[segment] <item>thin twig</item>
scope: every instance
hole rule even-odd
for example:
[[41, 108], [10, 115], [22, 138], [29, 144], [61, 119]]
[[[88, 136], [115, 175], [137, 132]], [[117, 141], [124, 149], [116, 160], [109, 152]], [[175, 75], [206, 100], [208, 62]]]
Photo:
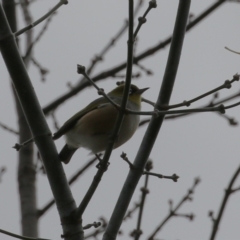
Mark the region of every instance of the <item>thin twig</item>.
[[145, 102], [153, 106], [154, 107], [155, 107], [155, 103], [147, 99], [142, 97], [141, 101], [144, 102]]
[[84, 230], [88, 229], [92, 227], [97, 228], [101, 226], [101, 222], [94, 222], [90, 224], [88, 224], [84, 226], [83, 227]]
[[231, 84], [235, 82], [235, 81], [239, 81], [239, 74], [235, 74], [232, 79], [233, 80], [226, 80], [223, 84], [216, 88], [201, 95], [192, 99], [187, 101], [185, 99], [182, 103], [170, 105], [168, 106], [161, 106], [162, 109], [169, 109], [176, 108], [184, 106], [188, 106], [187, 107], [191, 105], [191, 103], [195, 102], [201, 99], [218, 91], [222, 89], [229, 89], [231, 88]]
[[240, 55], [240, 52], [235, 51], [227, 47], [224, 48], [227, 49], [229, 51]]
[[[147, 175], [146, 174], [145, 179], [144, 187], [141, 188], [142, 193], [141, 198], [140, 206], [139, 211], [137, 223], [137, 227], [136, 228], [131, 235], [132, 236], [134, 236], [134, 239], [137, 240], [139, 239], [141, 234], [142, 234], [141, 225], [143, 213], [144, 206], [145, 204], [146, 196], [149, 192], [150, 191], [146, 188], [148, 187], [149, 175]], [[146, 165], [147, 167], [145, 168], [147, 173], [148, 172], [152, 169], [152, 163]], [[150, 168], [147, 166], [151, 166]]]
[[15, 234], [4, 230], [0, 229], [0, 233], [2, 233], [9, 236], [20, 239], [25, 240], [48, 240], [50, 239], [37, 238], [27, 237]]
[[52, 112], [51, 115], [55, 129], [55, 130], [59, 130], [59, 128], [60, 128], [57, 120], [55, 114], [55, 112]]
[[2, 182], [2, 179], [3, 175], [6, 171], [6, 167], [4, 166], [0, 168], [0, 182]]
[[[124, 79], [127, 77], [125, 75], [117, 74], [115, 75], [113, 75], [112, 78], [119, 78]], [[142, 75], [141, 74], [140, 72], [135, 73], [137, 74], [132, 74], [132, 79], [137, 78], [138, 78]]]
[[41, 64], [33, 57], [31, 57], [31, 60], [34, 65], [38, 68], [41, 78], [42, 82], [44, 82], [46, 80], [46, 76], [49, 72], [49, 70], [41, 66]]
[[31, 138], [26, 141], [20, 144], [16, 143], [12, 148], [16, 149], [16, 151], [20, 151], [23, 147], [33, 142], [34, 142], [34, 138]]
[[118, 109], [121, 107], [113, 101], [104, 91], [104, 89], [98, 87], [96, 83], [89, 77], [85, 70], [85, 67], [81, 65], [78, 64], [77, 67], [77, 71], [78, 73], [83, 75], [98, 91], [98, 94], [101, 95], [107, 99], [107, 101], [108, 101], [117, 109]]
[[141, 27], [145, 22], [146, 24], [147, 19], [146, 21], [146, 17], [150, 10], [157, 7], [157, 5], [156, 0], [152, 0], [148, 2], [150, 3], [149, 4], [147, 9], [143, 15], [143, 16], [138, 18], [138, 25], [134, 33], [134, 39], [135, 39]]
[[227, 120], [229, 124], [229, 125], [233, 126], [237, 126], [238, 125], [238, 121], [234, 120], [236, 119], [232, 117], [230, 117], [225, 114], [224, 115], [219, 113], [219, 116]]
[[87, 239], [92, 237], [96, 239], [97, 239], [97, 236], [103, 232], [105, 231], [107, 224], [107, 222], [105, 218], [101, 217], [99, 220], [102, 222], [101, 225], [101, 227], [100, 228], [95, 230], [91, 233], [88, 234], [84, 236], [84, 239]]
[[135, 66], [139, 67], [140, 69], [146, 73], [146, 75], [153, 75], [153, 71], [149, 69], [148, 69], [144, 66], [138, 62], [134, 64], [136, 65]]
[[[29, 25], [33, 20], [33, 19], [30, 12], [30, 8], [28, 0], [20, 0], [20, 5], [22, 9], [25, 22], [25, 25]], [[33, 34], [33, 29], [30, 29], [32, 30], [26, 32], [26, 47], [30, 46], [32, 42]], [[30, 54], [29, 55], [27, 58], [23, 58], [24, 62], [27, 68], [29, 66]]]
[[165, 178], [166, 179], [170, 179], [174, 181], [174, 182], [178, 182], [177, 181], [179, 177], [178, 175], [174, 173], [172, 176], [168, 176], [156, 173], [144, 171], [143, 173], [144, 175], [148, 175], [155, 176], [162, 179]]
[[220, 100], [213, 102], [215, 103], [210, 105], [212, 106], [215, 106], [221, 104], [232, 100], [236, 98], [240, 97], [240, 91], [238, 91], [238, 92], [234, 94]]
[[133, 213], [140, 207], [140, 203], [134, 203], [134, 207], [128, 211], [123, 219], [123, 221], [128, 220], [126, 219], [131, 218]]
[[124, 152], [122, 152], [122, 154], [120, 156], [123, 160], [127, 162], [131, 170], [134, 170], [134, 166], [129, 160], [126, 153]]
[[224, 109], [228, 109], [233, 108], [240, 105], [240, 102], [237, 102], [237, 103], [230, 105], [224, 107]]
[[0, 127], [5, 130], [16, 135], [19, 135], [19, 132], [13, 129], [2, 123], [0, 123]]
[[29, 4], [27, 0], [20, 0], [20, 4], [23, 11], [23, 13], [24, 19], [26, 24], [30, 24], [32, 20], [32, 18], [29, 11]]
[[225, 107], [224, 105], [220, 105], [216, 107], [197, 108], [188, 109], [178, 110], [161, 111], [156, 109], [153, 111], [135, 111], [127, 109], [125, 110], [127, 114], [142, 115], [151, 115], [157, 117], [160, 115], [166, 115], [184, 113], [188, 113], [205, 112], [219, 112], [223, 114], [225, 113], [225, 109], [232, 108], [237, 106], [240, 104], [239, 102]]
[[16, 37], [27, 31], [36, 26], [47, 18], [52, 14], [59, 8], [63, 5], [65, 4], [65, 5], [69, 2], [66, 0], [59, 0], [59, 3], [54, 6], [50, 11], [36, 21], [26, 27], [25, 27], [22, 29], [14, 33], [15, 37]]
[[48, 27], [52, 20], [52, 19], [56, 13], [57, 12], [53, 12], [53, 14], [49, 16], [49, 17], [46, 21], [44, 25], [40, 31], [35, 39], [31, 42], [30, 46], [28, 46], [28, 48], [24, 57], [22, 58], [27, 58], [30, 54], [34, 46], [34, 44], [35, 46], [38, 41], [39, 43], [39, 41], [46, 31]]
[[146, 239], [151, 240], [153, 240], [154, 239], [156, 235], [169, 220], [171, 218], [174, 216], [178, 215], [177, 211], [178, 211], [181, 206], [187, 201], [191, 201], [192, 200], [192, 196], [196, 187], [200, 182], [200, 180], [199, 178], [195, 178], [193, 185], [187, 192], [187, 193], [176, 206], [174, 209], [172, 206], [172, 201], [170, 201], [170, 209], [169, 213], [163, 220], [151, 235]]
[[213, 219], [213, 223], [212, 230], [210, 238], [210, 240], [214, 240], [216, 237], [217, 232], [219, 228], [220, 223], [222, 219], [223, 214], [225, 210], [227, 202], [228, 202], [230, 196], [234, 193], [233, 188], [233, 186], [236, 180], [240, 173], [240, 166], [239, 166], [236, 171], [233, 175], [227, 188], [225, 191], [224, 198], [223, 196], [222, 202], [219, 209], [216, 219]]

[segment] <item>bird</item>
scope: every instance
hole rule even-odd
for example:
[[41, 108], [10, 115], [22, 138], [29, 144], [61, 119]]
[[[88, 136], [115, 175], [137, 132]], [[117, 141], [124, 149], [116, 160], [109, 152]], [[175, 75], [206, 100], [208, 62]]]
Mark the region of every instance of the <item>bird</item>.
[[[115, 106], [104, 97], [100, 97], [89, 104], [66, 121], [58, 131], [53, 134], [53, 141], [59, 138], [63, 135], [65, 135], [66, 143], [59, 154], [59, 158], [63, 163], [68, 164], [76, 150], [81, 147], [88, 149], [94, 154], [97, 154], [105, 151], [112, 133], [119, 112]], [[123, 120], [119, 134], [114, 144], [113, 149], [117, 148], [129, 140], [133, 135], [138, 127], [140, 119], [140, 115], [130, 114], [124, 114]], [[131, 84], [126, 108], [132, 110], [137, 111], [141, 111], [141, 96], [148, 88], [139, 89], [136, 85]], [[121, 84], [106, 95], [118, 105], [121, 105], [124, 89], [124, 84]]]

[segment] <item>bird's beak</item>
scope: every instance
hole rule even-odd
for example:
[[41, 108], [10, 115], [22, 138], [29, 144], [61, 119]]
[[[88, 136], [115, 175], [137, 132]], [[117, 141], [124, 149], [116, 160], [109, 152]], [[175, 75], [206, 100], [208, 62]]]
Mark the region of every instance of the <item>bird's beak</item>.
[[150, 88], [144, 88], [142, 89], [138, 89], [136, 93], [141, 94]]

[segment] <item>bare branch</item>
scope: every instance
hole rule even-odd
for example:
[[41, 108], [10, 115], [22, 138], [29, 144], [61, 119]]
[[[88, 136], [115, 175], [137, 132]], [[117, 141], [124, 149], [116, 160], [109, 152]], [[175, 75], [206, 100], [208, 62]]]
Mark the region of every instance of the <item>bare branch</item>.
[[[145, 180], [144, 187], [141, 188], [142, 196], [141, 194], [141, 199], [140, 203], [139, 212], [137, 223], [137, 225], [136, 229], [132, 232], [131, 236], [133, 236], [135, 240], [137, 240], [139, 239], [141, 234], [142, 234], [141, 225], [143, 213], [144, 206], [145, 204], [146, 196], [149, 192], [148, 188], [149, 175], [146, 175]], [[148, 172], [152, 169], [152, 162], [150, 160], [146, 166], [148, 167], [145, 167], [147, 173]]]
[[240, 52], [235, 51], [227, 47], [224, 48], [227, 49], [229, 51], [240, 55]]
[[[209, 215], [211, 218], [213, 223], [212, 228], [211, 237], [210, 235], [210, 240], [214, 240], [216, 237], [217, 232], [219, 228], [220, 223], [222, 219], [223, 214], [225, 210], [227, 202], [228, 202], [229, 198], [232, 194], [236, 192], [234, 188], [233, 190], [233, 186], [240, 173], [240, 166], [239, 166], [233, 175], [226, 190], [225, 189], [225, 193], [216, 218], [213, 217], [213, 213], [214, 212], [210, 211]], [[237, 190], [239, 189], [238, 187]]]
[[143, 15], [143, 16], [138, 18], [138, 25], [134, 33], [134, 39], [135, 39], [141, 27], [145, 22], [146, 24], [147, 19], [146, 21], [146, 17], [150, 10], [157, 7], [157, 5], [156, 0], [152, 0], [148, 2], [150, 3], [149, 4], [147, 9]]
[[[187, 192], [187, 193], [180, 201], [176, 206], [177, 207], [173, 208], [173, 204], [171, 200], [169, 202], [170, 208], [169, 213], [163, 220], [151, 235], [146, 239], [151, 240], [153, 240], [154, 239], [156, 235], [169, 220], [174, 216], [181, 216], [177, 212], [179, 209], [185, 202], [190, 201], [192, 200], [192, 196], [195, 190], [196, 186], [200, 183], [200, 179], [199, 178], [195, 178], [193, 185]], [[186, 215], [185, 216], [186, 218]]]
[[96, 239], [97, 239], [97, 236], [103, 232], [105, 231], [107, 224], [107, 222], [105, 218], [101, 217], [100, 220], [102, 223], [100, 228], [93, 231], [92, 233], [85, 235], [84, 239], [87, 239], [92, 237]]
[[49, 72], [49, 70], [41, 66], [41, 64], [33, 57], [31, 57], [31, 60], [34, 65], [38, 68], [41, 78], [42, 82], [45, 82], [46, 78], [46, 76]]
[[57, 120], [55, 114], [55, 112], [52, 112], [51, 115], [52, 119], [54, 124], [55, 130], [59, 130], [59, 128], [60, 128]]
[[39, 41], [46, 31], [50, 23], [51, 23], [52, 19], [56, 13], [57, 12], [53, 12], [53, 14], [49, 16], [49, 19], [48, 17], [44, 25], [40, 31], [35, 39], [35, 40], [32, 41], [30, 45], [29, 45], [25, 55], [23, 58], [27, 58], [30, 55], [33, 48]]
[[134, 170], [134, 166], [129, 160], [126, 153], [122, 152], [122, 154], [120, 156], [123, 160], [127, 162], [131, 170]]
[[4, 166], [0, 168], [0, 182], [2, 182], [2, 177], [3, 175], [6, 171], [6, 166], [5, 168]]
[[140, 203], [134, 203], [134, 207], [128, 211], [123, 220], [124, 221], [128, 219], [129, 218], [131, 218], [133, 213], [140, 207]]
[[85, 67], [81, 65], [78, 64], [77, 67], [77, 72], [80, 74], [84, 75], [85, 78], [98, 90], [98, 94], [101, 95], [107, 99], [107, 101], [108, 101], [117, 109], [118, 109], [121, 107], [113, 101], [104, 91], [104, 89], [98, 87], [96, 83], [88, 76], [85, 70]]
[[235, 74], [232, 79], [233, 80], [226, 80], [223, 84], [216, 88], [201, 95], [192, 99], [187, 101], [185, 99], [182, 103], [170, 105], [168, 106], [161, 106], [162, 109], [169, 109], [176, 108], [184, 106], [188, 106], [187, 107], [191, 105], [191, 103], [195, 102], [201, 99], [218, 91], [222, 89], [230, 89], [233, 82], [234, 83], [235, 81], [239, 81], [239, 74]]
[[5, 130], [16, 135], [19, 135], [19, 132], [13, 129], [2, 123], [0, 123], [0, 127]]
[[0, 233], [2, 233], [9, 236], [20, 239], [25, 240], [48, 240], [50, 239], [36, 238], [27, 237], [15, 234], [4, 230], [0, 229]]
[[101, 226], [101, 222], [93, 222], [92, 224], [88, 224], [84, 226], [83, 227], [84, 230], [88, 229], [92, 227], [97, 228], [100, 226]]
[[172, 181], [176, 182], [177, 182], [177, 181], [179, 177], [179, 176], [174, 173], [172, 176], [168, 176], [156, 173], [150, 172], [148, 172], [144, 171], [143, 173], [144, 175], [148, 175], [155, 176], [162, 179], [162, 178], [174, 180]]
[[65, 4], [65, 5], [69, 2], [66, 0], [59, 0], [59, 3], [55, 6], [47, 13], [36, 21], [24, 28], [14, 33], [15, 37], [16, 37], [29, 30], [36, 26], [40, 23], [46, 19], [52, 14], [59, 8], [63, 5]]

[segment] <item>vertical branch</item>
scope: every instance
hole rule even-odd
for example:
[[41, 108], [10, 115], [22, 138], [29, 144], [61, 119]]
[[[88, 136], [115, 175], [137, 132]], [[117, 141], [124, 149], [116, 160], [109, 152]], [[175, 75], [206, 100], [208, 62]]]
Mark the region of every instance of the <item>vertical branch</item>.
[[[26, 236], [33, 237], [38, 237], [38, 219], [37, 214], [36, 191], [36, 174], [35, 167], [33, 161], [34, 150], [33, 149], [33, 142], [19, 152], [18, 159], [18, 184], [20, 205], [21, 215], [21, 222], [22, 234]], [[19, 128], [19, 142], [23, 142], [30, 138], [31, 138], [31, 133], [28, 125], [25, 118], [15, 91], [12, 85], [12, 87], [18, 120]], [[14, 0], [3, 0], [3, 6], [11, 28], [14, 33], [17, 29], [16, 16], [15, 6], [16, 7]]]
[[[32, 18], [29, 9], [29, 2], [26, 0], [20, 0], [20, 4], [22, 9], [23, 14], [26, 25], [27, 25], [31, 24], [32, 20]], [[26, 49], [28, 49], [30, 45], [31, 47], [33, 36], [33, 28], [31, 29], [28, 30], [30, 31], [25, 32], [26, 40]], [[31, 54], [30, 54], [26, 57], [24, 57], [24, 62], [27, 67], [29, 66], [29, 63], [31, 58]], [[27, 55], [25, 54], [24, 54], [25, 56]], [[14, 32], [17, 30], [13, 31]]]
[[[110, 240], [116, 239], [117, 234], [119, 230], [123, 219], [126, 212], [131, 199], [139, 180], [142, 175], [143, 170], [152, 149], [161, 126], [165, 116], [161, 116], [155, 117], [153, 116], [151, 120], [142, 142], [134, 162], [135, 170], [130, 170], [121, 192], [110, 220], [106, 231], [103, 237], [104, 240]], [[169, 53], [168, 60], [160, 92], [157, 100], [156, 107], [159, 111], [162, 104], [168, 104], [172, 92], [180, 58], [188, 17], [190, 5], [190, 0], [180, 0], [173, 34], [172, 42]]]
[[142, 218], [143, 214], [143, 210], [145, 202], [146, 196], [149, 192], [149, 190], [147, 188], [149, 177], [149, 176], [147, 173], [145, 177], [145, 182], [144, 187], [141, 188], [142, 194], [141, 201], [140, 205], [138, 218], [136, 231], [135, 232], [135, 240], [139, 240], [140, 237], [142, 233], [141, 226]]

